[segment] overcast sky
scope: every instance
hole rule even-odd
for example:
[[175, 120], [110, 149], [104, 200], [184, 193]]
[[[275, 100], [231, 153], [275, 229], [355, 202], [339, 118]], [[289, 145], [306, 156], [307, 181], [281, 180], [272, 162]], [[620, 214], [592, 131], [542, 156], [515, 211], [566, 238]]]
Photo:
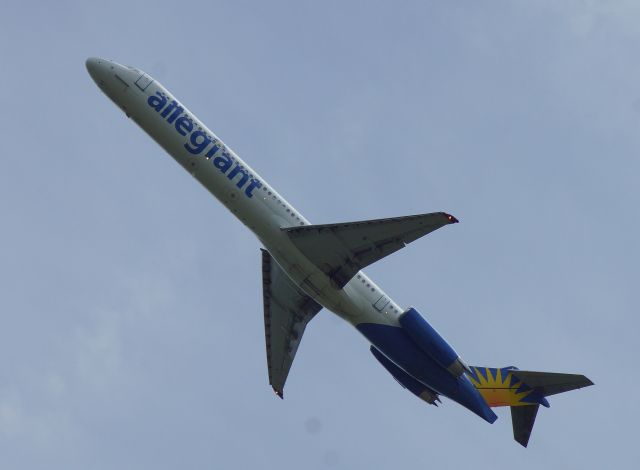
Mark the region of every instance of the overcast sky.
[[[5, 2], [0, 13], [0, 159], [0, 467], [8, 469], [242, 469], [487, 468], [628, 468], [638, 460], [638, 332], [640, 121], [640, 3], [633, 1], [458, 1], [290, 1], [90, 2]], [[100, 92], [84, 69], [87, 56], [101, 56], [141, 68], [160, 81], [314, 224], [448, 210], [462, 222], [430, 235], [366, 270], [401, 306], [416, 306], [471, 365], [585, 373], [597, 386], [550, 398], [551, 408], [540, 410], [528, 450], [513, 442], [509, 409], [498, 409], [499, 420], [492, 426], [450, 400], [432, 408], [401, 388], [369, 353], [367, 341], [352, 327], [325, 309], [308, 327], [287, 382], [284, 402], [268, 386], [264, 341], [259, 244], [253, 235]]]

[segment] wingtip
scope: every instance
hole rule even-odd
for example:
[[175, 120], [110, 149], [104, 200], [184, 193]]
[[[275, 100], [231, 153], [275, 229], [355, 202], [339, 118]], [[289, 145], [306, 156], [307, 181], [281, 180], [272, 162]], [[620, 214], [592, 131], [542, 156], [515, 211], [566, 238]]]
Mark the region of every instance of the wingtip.
[[281, 390], [279, 390], [274, 387], [273, 386], [273, 390], [277, 396], [281, 399], [283, 399], [283, 391]]
[[445, 213], [444, 214], [447, 218], [449, 222], [453, 224], [454, 223], [459, 223], [459, 220], [451, 214]]

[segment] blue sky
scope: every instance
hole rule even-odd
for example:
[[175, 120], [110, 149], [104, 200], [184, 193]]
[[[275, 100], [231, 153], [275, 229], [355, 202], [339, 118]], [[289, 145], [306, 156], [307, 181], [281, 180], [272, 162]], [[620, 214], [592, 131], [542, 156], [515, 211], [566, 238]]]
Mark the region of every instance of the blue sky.
[[[41, 2], [7, 4], [0, 16], [1, 97], [0, 250], [0, 460], [3, 468], [41, 469], [240, 468], [325, 469], [487, 466], [493, 468], [626, 468], [640, 456], [635, 443], [640, 409], [636, 399], [639, 321], [637, 317], [640, 145], [640, 6], [633, 1], [501, 2], [242, 2]], [[366, 341], [349, 325], [325, 310], [309, 325], [289, 378], [284, 401], [275, 398], [268, 384], [263, 331], [259, 247], [256, 238], [101, 94], [84, 69], [84, 59], [95, 54], [146, 70], [169, 89], [314, 224], [445, 210], [462, 222], [436, 232], [366, 270], [400, 305], [417, 307], [472, 365], [583, 373], [597, 386], [551, 398], [551, 409], [541, 409], [528, 450], [513, 442], [508, 410], [491, 426], [449, 400], [436, 410], [404, 391], [370, 355]]]

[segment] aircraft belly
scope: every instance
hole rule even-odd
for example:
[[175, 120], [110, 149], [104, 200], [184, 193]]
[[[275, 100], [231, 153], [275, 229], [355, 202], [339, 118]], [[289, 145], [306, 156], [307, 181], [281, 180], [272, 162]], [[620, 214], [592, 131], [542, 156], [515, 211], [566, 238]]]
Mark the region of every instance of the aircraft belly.
[[[388, 307], [377, 309], [373, 306], [382, 298], [388, 299], [380, 289], [371, 292], [372, 288], [364, 285], [376, 285], [361, 272], [362, 285], [354, 278], [341, 289], [337, 288], [326, 275], [301, 253], [282, 229], [291, 225], [291, 221], [284, 215], [279, 212], [279, 206], [274, 206], [272, 200], [261, 191], [255, 193], [253, 198], [247, 198], [230, 182], [225, 174], [220, 172], [208, 161], [202, 158], [197, 158], [184, 149], [184, 140], [176, 132], [167, 132], [165, 118], [161, 119], [156, 112], [150, 112], [145, 100], [129, 99], [126, 104], [135, 122], [142, 128], [234, 215], [255, 234], [294, 283], [304, 292], [326, 308], [354, 325], [362, 323], [374, 323], [396, 325], [399, 308], [389, 299]], [[195, 124], [205, 128], [194, 116]], [[164, 90], [170, 100], [175, 98]], [[234, 158], [245, 165], [234, 153]]]
[[[251, 229], [295, 284], [308, 295], [325, 307], [354, 325], [364, 322], [387, 324], [397, 324], [398, 307], [390, 300], [388, 308], [377, 310], [374, 306], [379, 298], [386, 297], [378, 288], [374, 294], [369, 287], [365, 288], [364, 282], [375, 285], [362, 273], [363, 285], [359, 285], [354, 278], [341, 289], [336, 288], [325, 273], [321, 271], [299, 251], [282, 229], [292, 224], [262, 191], [256, 192], [252, 198], [247, 198], [230, 182], [225, 174], [220, 172], [209, 162], [202, 158], [196, 158], [184, 149], [184, 140], [175, 132], [167, 132], [165, 118], [159, 118], [158, 113], [149, 111], [145, 100], [129, 99], [126, 104], [135, 122], [141, 127], [213, 195], [222, 203], [246, 226]], [[207, 128], [193, 116], [195, 124], [205, 129]], [[163, 89], [170, 101], [175, 98]], [[234, 153], [234, 158], [245, 165]], [[149, 93], [153, 91], [150, 86]]]
[[288, 251], [280, 244], [266, 243], [262, 240], [266, 247], [275, 260], [295, 284], [304, 292], [323, 306], [333, 311], [338, 310], [340, 305], [340, 295], [331, 285], [327, 277], [309, 263], [292, 256], [290, 251]]
[[[350, 282], [343, 289], [338, 289], [327, 276], [301, 254], [290, 242], [284, 233], [278, 232], [260, 240], [270, 253], [295, 284], [304, 292], [326, 308], [354, 325], [365, 322], [388, 324], [398, 324], [395, 316], [390, 314], [391, 309], [387, 309], [381, 312], [374, 308], [374, 303], [382, 295], [373, 293], [354, 282]], [[389, 305], [394, 303], [390, 300]]]

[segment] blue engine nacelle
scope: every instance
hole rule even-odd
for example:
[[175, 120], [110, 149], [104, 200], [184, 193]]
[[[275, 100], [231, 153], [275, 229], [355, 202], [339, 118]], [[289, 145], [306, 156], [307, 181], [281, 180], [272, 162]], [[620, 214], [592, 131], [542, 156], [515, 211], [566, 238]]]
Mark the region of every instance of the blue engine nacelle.
[[439, 364], [450, 372], [453, 376], [458, 377], [464, 372], [469, 370], [468, 366], [466, 365], [455, 351], [425, 319], [415, 308], [410, 308], [402, 313], [399, 318], [399, 323], [417, 346]]
[[381, 364], [395, 379], [402, 387], [407, 389], [419, 398], [430, 404], [437, 406], [437, 402], [441, 402], [437, 393], [405, 372], [397, 366], [372, 345], [369, 350]]

